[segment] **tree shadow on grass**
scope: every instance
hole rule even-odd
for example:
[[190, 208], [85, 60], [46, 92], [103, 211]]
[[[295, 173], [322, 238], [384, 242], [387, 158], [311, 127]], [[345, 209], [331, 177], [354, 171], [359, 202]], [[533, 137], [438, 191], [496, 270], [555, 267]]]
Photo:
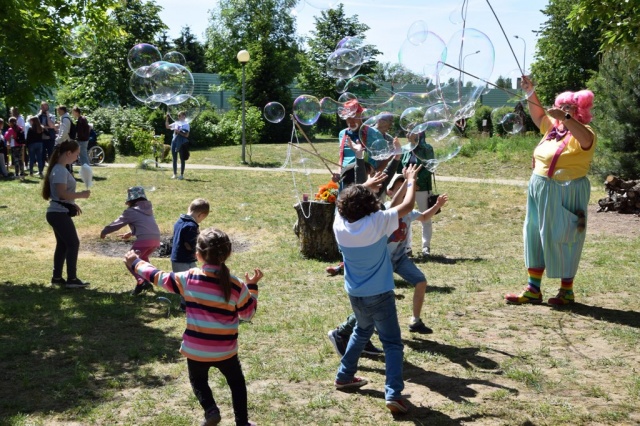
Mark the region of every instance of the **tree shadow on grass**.
[[[453, 293], [456, 289], [455, 287], [447, 286], [435, 286], [427, 285], [426, 293], [434, 293], [449, 294]], [[396, 288], [406, 288], [410, 289], [414, 288], [414, 286], [405, 281], [401, 279], [394, 279], [395, 284]]]
[[595, 306], [591, 306], [579, 303], [573, 303], [575, 304], [558, 307], [557, 310], [564, 310], [574, 314], [592, 318], [598, 320], [624, 325], [636, 328], [640, 328], [640, 312], [632, 311], [626, 311]]
[[418, 264], [435, 263], [450, 265], [456, 264], [462, 262], [482, 262], [487, 260], [481, 257], [467, 258], [459, 258], [449, 257], [441, 255], [431, 255], [427, 257], [419, 256], [413, 259], [414, 263]]
[[254, 168], [278, 168], [282, 166], [282, 162], [268, 161], [261, 162], [259, 161], [252, 161], [249, 165], [249, 167]]
[[3, 281], [0, 285], [0, 392], [0, 418], [10, 418], [16, 415], [37, 412], [61, 412], [78, 407], [96, 405], [109, 398], [113, 392], [128, 387], [158, 387], [174, 380], [171, 376], [158, 375], [144, 365], [160, 361], [174, 364], [181, 356], [178, 352], [180, 336], [171, 336], [160, 330], [149, 327], [148, 323], [166, 315], [166, 307], [158, 302], [156, 309], [126, 294], [105, 293], [92, 289], [63, 289], [35, 284], [16, 285]]

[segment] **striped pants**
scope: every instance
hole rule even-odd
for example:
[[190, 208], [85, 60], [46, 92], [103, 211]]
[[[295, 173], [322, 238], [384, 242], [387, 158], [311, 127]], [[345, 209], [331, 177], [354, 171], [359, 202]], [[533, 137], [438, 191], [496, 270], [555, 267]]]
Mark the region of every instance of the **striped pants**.
[[552, 278], [572, 278], [576, 275], [585, 239], [586, 229], [582, 231], [577, 231], [578, 217], [576, 213], [580, 211], [584, 212], [586, 221], [587, 209], [590, 193], [590, 181], [585, 177], [562, 183], [545, 177], [533, 174], [529, 182], [528, 191], [526, 216], [523, 229], [525, 264], [527, 268], [545, 268], [547, 277]]

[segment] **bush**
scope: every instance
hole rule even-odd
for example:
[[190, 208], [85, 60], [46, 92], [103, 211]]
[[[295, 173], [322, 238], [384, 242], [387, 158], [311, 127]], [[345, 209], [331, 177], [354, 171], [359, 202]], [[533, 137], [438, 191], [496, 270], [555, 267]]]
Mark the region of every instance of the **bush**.
[[108, 163], [114, 163], [116, 154], [115, 152], [115, 148], [112, 142], [112, 139], [110, 135], [102, 134], [98, 136], [97, 144], [103, 149], [105, 153], [105, 157], [104, 161]]
[[493, 132], [492, 117], [492, 108], [488, 106], [482, 106], [477, 108], [474, 116], [472, 120], [474, 126], [478, 133], [483, 133], [483, 121], [487, 119], [487, 125], [485, 127], [489, 129], [489, 133], [491, 136]]
[[[111, 117], [111, 132], [115, 148], [118, 153], [122, 155], [135, 155], [148, 154], [150, 151], [150, 145], [153, 139], [153, 127], [146, 121], [143, 109], [115, 108]], [[146, 151], [137, 151], [139, 148]]]
[[114, 115], [117, 108], [113, 107], [102, 107], [98, 108], [89, 114], [87, 114], [87, 118], [89, 122], [93, 125], [94, 130], [98, 133], [111, 133], [112, 118]]
[[221, 120], [220, 116], [212, 107], [206, 109], [191, 123], [191, 127], [189, 139], [193, 146], [200, 146], [209, 147], [223, 145], [218, 142], [216, 134], [215, 126], [219, 124]]

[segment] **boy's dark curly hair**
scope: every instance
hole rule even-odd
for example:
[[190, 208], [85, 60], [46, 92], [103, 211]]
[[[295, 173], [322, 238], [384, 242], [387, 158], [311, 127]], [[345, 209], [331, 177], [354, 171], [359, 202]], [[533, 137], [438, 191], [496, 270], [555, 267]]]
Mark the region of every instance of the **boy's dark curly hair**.
[[341, 192], [338, 198], [337, 205], [338, 211], [341, 216], [351, 223], [355, 222], [364, 217], [380, 210], [380, 203], [374, 193], [364, 186], [360, 184], [355, 184], [348, 187]]

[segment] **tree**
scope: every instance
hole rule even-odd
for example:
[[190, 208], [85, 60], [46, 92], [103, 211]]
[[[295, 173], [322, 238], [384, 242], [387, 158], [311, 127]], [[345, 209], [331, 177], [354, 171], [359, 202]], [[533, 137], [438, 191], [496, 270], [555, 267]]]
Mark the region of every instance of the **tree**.
[[175, 50], [183, 54], [186, 61], [186, 65], [192, 73], [206, 73], [205, 53], [205, 49], [202, 43], [197, 40], [194, 34], [192, 34], [189, 25], [182, 28], [180, 37], [173, 40]]
[[156, 38], [166, 27], [159, 18], [160, 7], [152, 1], [136, 0], [128, 0], [125, 5], [114, 10], [109, 25], [119, 30], [116, 34], [104, 39], [100, 44], [100, 48], [92, 55], [86, 59], [73, 61], [74, 65], [69, 69], [69, 76], [58, 93], [59, 101], [71, 104], [76, 104], [93, 109], [99, 106], [112, 105], [135, 105], [140, 103], [131, 94], [129, 85], [132, 72], [127, 61], [128, 53], [133, 46], [139, 43], [153, 43]]
[[571, 29], [575, 31], [591, 28], [595, 24], [600, 32], [599, 38], [601, 51], [609, 51], [624, 47], [638, 52], [640, 28], [640, 3], [636, 1], [604, 0], [579, 0], [574, 2], [572, 9], [568, 16]]
[[[366, 36], [364, 34], [370, 27], [359, 22], [357, 14], [351, 17], [345, 16], [344, 5], [340, 4], [334, 9], [323, 10], [320, 17], [315, 17], [315, 30], [311, 32], [312, 37], [307, 38], [308, 50], [300, 53], [301, 72], [298, 76], [298, 85], [306, 91], [319, 98], [326, 97], [336, 98], [336, 79], [328, 76], [325, 71], [328, 57], [336, 50], [336, 44], [345, 37], [357, 37], [364, 41]], [[381, 52], [371, 45], [364, 45], [363, 48], [370, 60], [362, 65], [358, 74], [363, 75], [374, 75], [378, 63], [374, 58]]]
[[609, 151], [601, 159], [597, 159], [601, 175], [614, 174], [626, 179], [636, 179], [640, 177], [640, 59], [634, 49], [625, 48], [608, 52], [604, 56], [602, 65], [598, 74], [592, 81], [595, 100], [594, 116], [597, 117], [597, 126], [602, 145]]
[[381, 63], [375, 63], [374, 70], [376, 81], [388, 82], [391, 83], [391, 90], [401, 89], [408, 84], [424, 84], [425, 78], [412, 72], [399, 63], [383, 62]]
[[118, 5], [118, 0], [93, 0], [88, 8], [87, 2], [79, 0], [60, 1], [56, 0], [14, 0], [3, 3], [0, 19], [0, 96], [7, 104], [25, 107], [39, 95], [43, 94], [47, 87], [55, 86], [60, 76], [65, 75], [71, 59], [60, 48], [73, 27], [80, 23], [87, 24], [96, 34], [99, 39], [114, 32], [114, 28], [108, 25], [107, 9]]
[[[212, 11], [207, 35], [206, 50], [207, 68], [221, 75], [224, 87], [232, 89], [235, 93], [237, 103], [242, 92], [242, 68], [237, 59], [237, 53], [243, 49], [249, 51], [252, 59], [245, 65], [246, 77], [246, 102], [259, 108], [273, 101], [278, 102], [285, 106], [291, 105], [291, 93], [289, 87], [298, 71], [296, 55], [299, 50], [299, 43], [295, 36], [295, 21], [290, 10], [298, 0], [220, 0], [217, 8]], [[290, 129], [283, 123], [279, 125], [271, 125], [265, 126], [261, 141], [266, 142], [281, 142], [288, 139]]]
[[502, 88], [511, 91], [513, 87], [513, 83], [511, 78], [507, 77], [499, 76], [494, 85], [498, 88]]
[[578, 30], [570, 30], [568, 16], [572, 8], [574, 0], [551, 0], [543, 12], [549, 19], [543, 24], [536, 47], [536, 59], [531, 68], [538, 95], [543, 103], [548, 104], [553, 102], [557, 94], [567, 90], [575, 91], [585, 88], [587, 82], [593, 72], [598, 70], [599, 66], [598, 42], [600, 32], [595, 24]]

